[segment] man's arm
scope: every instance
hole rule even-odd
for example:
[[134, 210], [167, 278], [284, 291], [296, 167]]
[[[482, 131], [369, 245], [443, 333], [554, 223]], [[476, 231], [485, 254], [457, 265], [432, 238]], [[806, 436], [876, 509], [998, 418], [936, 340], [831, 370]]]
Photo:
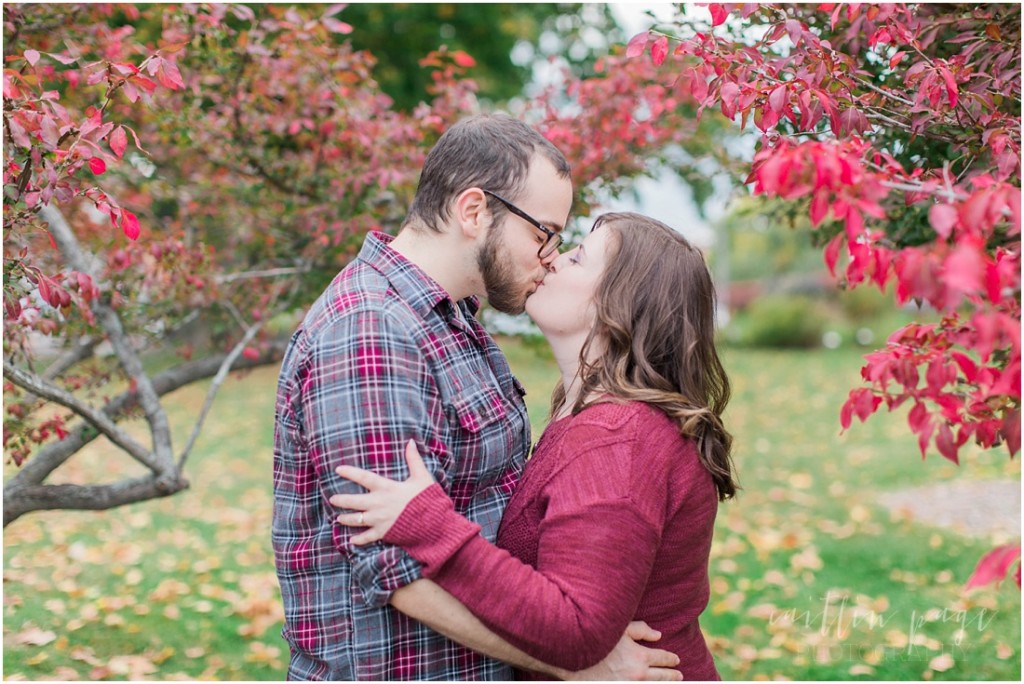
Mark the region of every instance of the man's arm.
[[575, 673], [540, 662], [502, 639], [485, 626], [456, 599], [431, 580], [419, 579], [391, 593], [390, 603], [393, 607], [453, 640], [471, 649], [519, 668], [543, 673], [559, 679], [594, 680], [609, 680], [613, 679], [677, 681], [682, 679], [681, 674], [673, 668], [679, 661], [677, 655], [661, 650], [641, 646], [635, 642], [641, 640], [652, 641], [661, 636], [641, 623], [632, 623], [616, 647], [602, 662], [587, 670]]

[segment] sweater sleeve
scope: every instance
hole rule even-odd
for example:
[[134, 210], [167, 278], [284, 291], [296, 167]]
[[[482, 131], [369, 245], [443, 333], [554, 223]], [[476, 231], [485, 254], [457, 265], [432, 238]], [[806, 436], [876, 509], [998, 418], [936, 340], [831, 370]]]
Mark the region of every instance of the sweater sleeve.
[[413, 500], [386, 536], [385, 541], [402, 546], [423, 565], [423, 574], [451, 593], [492, 630], [513, 645], [541, 661], [573, 671], [593, 666], [611, 651], [634, 616], [651, 571], [662, 533], [655, 522], [641, 511], [630, 495], [633, 440], [605, 439], [603, 446], [582, 433], [565, 440], [572, 444], [588, 444], [587, 452], [571, 460], [544, 488], [550, 502], [541, 526], [536, 570], [478, 535], [477, 527], [457, 514], [441, 487], [430, 487]]

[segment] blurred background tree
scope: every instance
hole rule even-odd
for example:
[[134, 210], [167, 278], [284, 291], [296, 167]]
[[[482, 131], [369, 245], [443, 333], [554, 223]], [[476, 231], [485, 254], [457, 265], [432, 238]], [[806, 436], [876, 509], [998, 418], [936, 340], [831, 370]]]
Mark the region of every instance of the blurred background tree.
[[451, 51], [460, 50], [470, 55], [475, 63], [472, 73], [481, 99], [493, 103], [501, 103], [521, 95], [533, 76], [534, 64], [556, 54], [570, 64], [577, 75], [592, 74], [594, 61], [624, 39], [607, 4], [557, 3], [360, 3], [347, 6], [338, 16], [359, 29], [349, 37], [354, 48], [368, 50], [378, 59], [373, 74], [382, 90], [394, 99], [396, 108], [408, 111], [427, 98], [431, 79], [418, 62], [428, 53], [445, 45]]

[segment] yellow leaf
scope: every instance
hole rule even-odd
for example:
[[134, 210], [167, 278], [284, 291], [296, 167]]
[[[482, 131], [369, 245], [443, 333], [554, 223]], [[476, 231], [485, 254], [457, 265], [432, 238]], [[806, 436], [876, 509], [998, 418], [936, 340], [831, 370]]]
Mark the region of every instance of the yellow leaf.
[[849, 674], [855, 676], [870, 676], [875, 673], [875, 669], [869, 665], [861, 664], [850, 667]]

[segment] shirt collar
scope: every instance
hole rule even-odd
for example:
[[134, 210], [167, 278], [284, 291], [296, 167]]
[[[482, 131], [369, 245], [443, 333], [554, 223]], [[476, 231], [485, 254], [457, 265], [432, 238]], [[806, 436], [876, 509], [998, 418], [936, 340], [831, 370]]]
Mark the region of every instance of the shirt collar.
[[[389, 246], [394, 236], [378, 231], [371, 231], [366, 237], [357, 259], [361, 260], [382, 274], [389, 282], [401, 298], [423, 317], [446, 301], [443, 313], [449, 320], [454, 312], [455, 304], [446, 290], [418, 266]], [[460, 301], [469, 316], [475, 316], [480, 306], [479, 297], [471, 296]]]

